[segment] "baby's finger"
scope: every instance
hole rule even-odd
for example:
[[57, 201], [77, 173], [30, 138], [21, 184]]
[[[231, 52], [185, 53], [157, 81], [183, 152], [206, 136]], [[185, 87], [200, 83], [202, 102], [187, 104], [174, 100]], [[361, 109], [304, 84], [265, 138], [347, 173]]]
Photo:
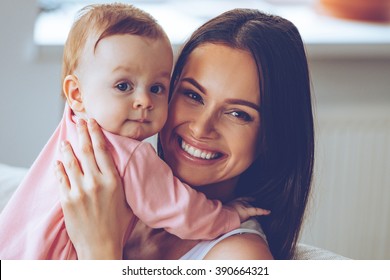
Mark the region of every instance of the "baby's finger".
[[240, 201], [251, 202], [255, 201], [255, 198], [253, 197], [238, 197], [240, 198], [236, 198], [235, 200]]
[[254, 206], [250, 204], [250, 200], [249, 202], [246, 198], [240, 197], [242, 198], [238, 198], [232, 201], [231, 204], [241, 205], [243, 207], [250, 208], [254, 208]]
[[78, 138], [80, 145], [80, 160], [81, 166], [83, 173], [92, 174], [96, 174], [100, 173], [100, 171], [96, 163], [94, 151], [92, 143], [88, 129], [85, 120], [81, 119], [77, 119], [77, 125]]
[[254, 215], [252, 216], [259, 216], [268, 215], [272, 212], [270, 210], [259, 208], [251, 208], [251, 212], [252, 211]]

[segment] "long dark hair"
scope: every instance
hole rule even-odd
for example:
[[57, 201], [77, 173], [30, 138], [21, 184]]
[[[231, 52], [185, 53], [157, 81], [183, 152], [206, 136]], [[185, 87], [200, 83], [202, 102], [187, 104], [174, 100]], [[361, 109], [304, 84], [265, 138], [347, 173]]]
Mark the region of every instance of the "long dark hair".
[[208, 21], [194, 32], [184, 46], [179, 56], [174, 69], [171, 82], [171, 95], [174, 89], [175, 83], [179, 78], [188, 57], [195, 48], [206, 43], [222, 44], [234, 48], [249, 51], [252, 55], [257, 64], [260, 83], [260, 154], [256, 161], [241, 175], [236, 190], [236, 196], [250, 196], [255, 198], [254, 205], [272, 210], [271, 216], [258, 218], [265, 233], [273, 256], [277, 259], [288, 259], [292, 257], [298, 239], [309, 194], [312, 177], [314, 158], [314, 135], [309, 73], [303, 42], [297, 29], [292, 23], [281, 17], [265, 14], [257, 10], [247, 9], [236, 9], [224, 13], [219, 16]]

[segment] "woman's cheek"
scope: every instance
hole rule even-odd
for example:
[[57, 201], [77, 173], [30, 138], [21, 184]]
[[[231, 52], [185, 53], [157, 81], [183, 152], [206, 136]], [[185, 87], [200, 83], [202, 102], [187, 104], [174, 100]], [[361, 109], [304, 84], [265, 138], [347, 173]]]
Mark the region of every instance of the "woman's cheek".
[[192, 113], [187, 110], [185, 104], [183, 104], [183, 101], [174, 96], [171, 101], [168, 108], [168, 114], [167, 121], [165, 125], [164, 129], [169, 130], [172, 134], [172, 130], [181, 123], [185, 121], [185, 116]]

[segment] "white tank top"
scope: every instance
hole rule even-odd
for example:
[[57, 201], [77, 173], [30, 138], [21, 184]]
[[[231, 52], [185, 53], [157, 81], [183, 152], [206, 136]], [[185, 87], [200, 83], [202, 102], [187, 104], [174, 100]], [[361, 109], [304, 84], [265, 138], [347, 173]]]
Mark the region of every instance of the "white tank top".
[[257, 221], [252, 219], [241, 224], [241, 227], [225, 234], [214, 240], [202, 241], [197, 244], [193, 248], [180, 258], [180, 260], [202, 260], [207, 254], [216, 244], [230, 236], [240, 234], [250, 233], [259, 235], [267, 243], [266, 237], [261, 227]]

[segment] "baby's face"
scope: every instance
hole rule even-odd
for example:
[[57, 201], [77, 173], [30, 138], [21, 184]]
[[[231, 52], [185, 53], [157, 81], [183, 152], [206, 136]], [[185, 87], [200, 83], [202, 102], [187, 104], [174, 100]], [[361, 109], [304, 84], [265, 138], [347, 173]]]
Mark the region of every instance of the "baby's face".
[[80, 84], [80, 89], [86, 117], [96, 119], [100, 126], [109, 132], [138, 140], [142, 140], [155, 134], [163, 127], [167, 117], [169, 85], [173, 61], [173, 56], [171, 46], [167, 40], [145, 38], [138, 35], [116, 35], [104, 38], [98, 44], [94, 54], [92, 48], [87, 48], [77, 70], [77, 74]]

